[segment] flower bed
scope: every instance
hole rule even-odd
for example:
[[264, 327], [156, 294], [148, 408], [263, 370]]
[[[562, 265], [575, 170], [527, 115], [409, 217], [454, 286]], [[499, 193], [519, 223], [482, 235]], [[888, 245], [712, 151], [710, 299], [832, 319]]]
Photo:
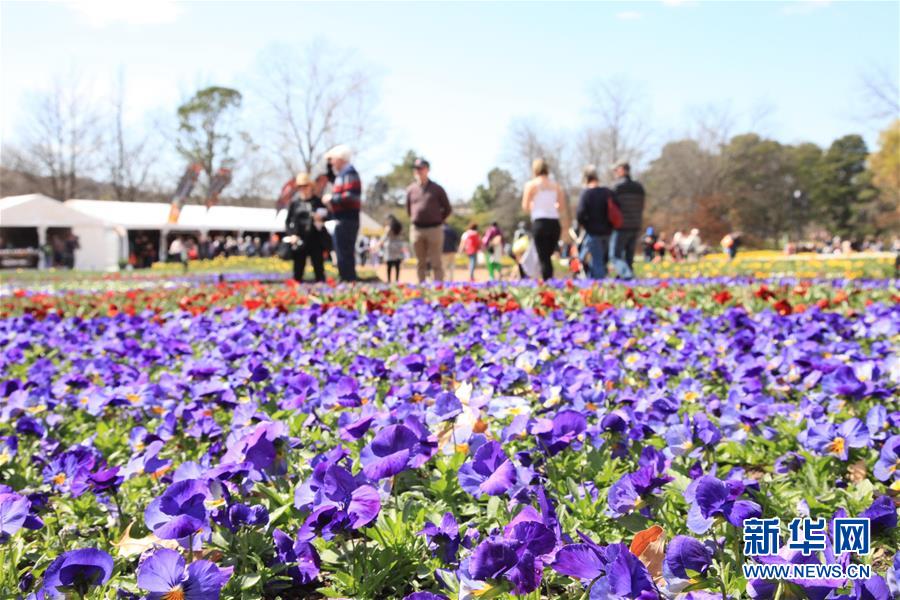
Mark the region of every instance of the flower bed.
[[[895, 498], [900, 494], [900, 358], [900, 297], [892, 282], [713, 279], [596, 286], [589, 284], [405, 287], [306, 287], [238, 281], [98, 292], [33, 293], [20, 289], [2, 299], [0, 431], [0, 591], [38, 597], [268, 598], [613, 598], [826, 597], [883, 598], [900, 564]], [[874, 567], [866, 582], [827, 579], [774, 584], [743, 577], [742, 522], [749, 518], [832, 517], [843, 514], [872, 518], [872, 553], [844, 558]], [[779, 559], [788, 562], [823, 562], [828, 556], [792, 551]]]

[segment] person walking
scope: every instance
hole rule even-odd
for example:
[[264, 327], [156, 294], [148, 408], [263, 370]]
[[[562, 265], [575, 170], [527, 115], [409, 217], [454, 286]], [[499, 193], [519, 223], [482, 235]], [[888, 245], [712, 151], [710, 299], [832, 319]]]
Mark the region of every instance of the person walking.
[[576, 213], [577, 222], [585, 231], [584, 237], [579, 255], [579, 259], [586, 264], [586, 256], [590, 254], [589, 273], [590, 277], [597, 280], [605, 278], [607, 274], [608, 251], [610, 247], [610, 238], [613, 231], [613, 221], [619, 218], [610, 214], [611, 209], [616, 210], [614, 194], [609, 188], [600, 186], [597, 170], [595, 166], [587, 166], [583, 172], [583, 182], [585, 187], [581, 193]]
[[392, 280], [392, 271], [394, 274], [393, 281], [399, 282], [399, 277], [401, 264], [404, 257], [405, 247], [405, 241], [403, 237], [402, 226], [401, 222], [394, 216], [390, 215], [383, 235], [380, 242], [380, 247], [383, 253], [383, 257], [387, 267], [387, 280], [390, 284]]
[[724, 236], [720, 243], [728, 257], [729, 261], [733, 261], [736, 257], [738, 252], [742, 236], [741, 232], [736, 231], [728, 233]]
[[342, 281], [348, 282], [357, 281], [355, 257], [356, 240], [359, 232], [359, 218], [362, 200], [362, 186], [360, 176], [351, 162], [352, 154], [346, 145], [338, 145], [328, 151], [326, 157], [330, 180], [333, 176], [331, 197], [323, 203], [329, 209], [336, 224], [334, 230], [334, 242], [338, 272]]
[[569, 227], [570, 215], [567, 201], [560, 185], [549, 177], [549, 168], [545, 159], [539, 158], [532, 163], [533, 178], [526, 183], [523, 194], [522, 205], [523, 211], [532, 217], [532, 235], [541, 266], [541, 278], [547, 280], [553, 277], [552, 255], [557, 251], [561, 235], [564, 242], [570, 242]]
[[655, 245], [658, 237], [653, 227], [649, 226], [646, 230], [642, 241], [643, 249], [644, 261], [649, 263], [653, 261], [655, 250]]
[[447, 281], [455, 281], [454, 273], [455, 269], [456, 254], [460, 241], [460, 235], [457, 230], [445, 222], [443, 226], [444, 239], [443, 246], [443, 255], [444, 273]]
[[433, 273], [433, 281], [442, 281], [444, 277], [442, 258], [444, 239], [443, 225], [452, 212], [449, 200], [445, 191], [440, 185], [429, 179], [430, 165], [426, 159], [420, 157], [415, 160], [413, 167], [415, 181], [407, 189], [407, 211], [411, 220], [411, 243], [417, 262], [417, 274], [419, 283], [423, 283], [427, 277], [429, 266]]
[[613, 263], [620, 277], [627, 280], [634, 278], [633, 265], [636, 242], [642, 225], [642, 218], [645, 201], [645, 192], [643, 186], [631, 178], [631, 168], [628, 162], [620, 161], [614, 167], [614, 173], [617, 179], [613, 189], [617, 202], [622, 214], [622, 225], [613, 231], [610, 241], [610, 252]]
[[324, 259], [323, 254], [326, 245], [323, 237], [328, 234], [324, 227], [317, 227], [315, 221], [317, 211], [324, 211], [324, 206], [320, 198], [314, 195], [312, 181], [307, 173], [299, 173], [295, 181], [298, 192], [289, 205], [285, 222], [286, 240], [292, 244], [293, 272], [293, 280], [302, 283], [307, 259], [312, 263], [315, 282], [325, 282]]
[[489, 279], [494, 280], [496, 274], [502, 278], [501, 263], [503, 252], [503, 235], [498, 223], [495, 220], [486, 231], [482, 239], [482, 247], [484, 251], [485, 262], [488, 272]]
[[473, 222], [463, 234], [460, 241], [459, 252], [463, 253], [467, 256], [469, 268], [469, 275], [471, 283], [475, 281], [475, 271], [477, 264], [477, 260], [478, 254], [481, 248], [481, 239], [478, 232], [478, 228], [477, 224]]

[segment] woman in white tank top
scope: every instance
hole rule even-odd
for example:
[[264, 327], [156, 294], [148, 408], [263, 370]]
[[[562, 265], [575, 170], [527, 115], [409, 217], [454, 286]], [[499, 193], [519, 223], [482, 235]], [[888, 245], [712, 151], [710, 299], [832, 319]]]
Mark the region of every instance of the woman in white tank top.
[[542, 279], [547, 280], [553, 277], [552, 255], [557, 249], [561, 234], [565, 242], [570, 242], [568, 231], [570, 220], [568, 204], [561, 187], [554, 181], [549, 178], [549, 169], [544, 159], [536, 159], [532, 166], [534, 177], [525, 185], [522, 203], [523, 210], [531, 216], [533, 238], [541, 265]]

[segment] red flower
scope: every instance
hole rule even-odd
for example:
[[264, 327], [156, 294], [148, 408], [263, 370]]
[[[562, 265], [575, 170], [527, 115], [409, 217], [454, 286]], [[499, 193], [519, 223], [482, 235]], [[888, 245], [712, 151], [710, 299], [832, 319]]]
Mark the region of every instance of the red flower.
[[790, 303], [787, 300], [783, 299], [773, 304], [773, 308], [781, 315], [783, 316], [792, 314], [793, 309]]
[[730, 301], [733, 297], [731, 293], [727, 290], [723, 290], [713, 295], [714, 301], [721, 305], [723, 305]]

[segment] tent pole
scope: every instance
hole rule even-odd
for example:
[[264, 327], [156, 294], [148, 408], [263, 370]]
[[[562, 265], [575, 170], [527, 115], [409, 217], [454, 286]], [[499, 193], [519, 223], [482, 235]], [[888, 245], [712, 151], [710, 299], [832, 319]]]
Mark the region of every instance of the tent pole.
[[46, 267], [46, 259], [44, 250], [47, 240], [47, 227], [37, 227], [38, 239], [38, 249], [39, 253], [38, 264], [38, 269], [43, 271]]
[[165, 262], [168, 248], [167, 243], [167, 238], [169, 233], [169, 229], [160, 229], [160, 237], [158, 251], [158, 258], [159, 262]]

